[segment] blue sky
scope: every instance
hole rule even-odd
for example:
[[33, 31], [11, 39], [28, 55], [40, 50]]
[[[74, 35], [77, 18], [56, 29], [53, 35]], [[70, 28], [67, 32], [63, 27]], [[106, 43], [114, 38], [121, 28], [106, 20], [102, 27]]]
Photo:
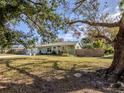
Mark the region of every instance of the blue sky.
[[[119, 0], [99, 0], [100, 4], [100, 12], [101, 14], [109, 12], [112, 13], [113, 18], [115, 14], [115, 17], [119, 11], [119, 7], [118, 6]], [[63, 31], [59, 31], [58, 37], [61, 38], [62, 38], [66, 41], [75, 41], [80, 39], [81, 38], [77, 39], [77, 38], [73, 36], [73, 32], [71, 31], [67, 32], [69, 33], [64, 33]], [[22, 22], [19, 23], [19, 24], [15, 26], [16, 29], [24, 32], [29, 32], [30, 30], [26, 24]], [[107, 2], [108, 7], [104, 8], [105, 4], [106, 3], [102, 3], [104, 2], [102, 1]], [[58, 12], [61, 12], [62, 11], [60, 8]], [[69, 16], [70, 16], [68, 12], [67, 14]], [[71, 15], [72, 18], [74, 15]], [[72, 4], [72, 0], [70, 0], [71, 2]], [[83, 33], [81, 36], [83, 37]], [[36, 34], [36, 31], [35, 34], [37, 35], [39, 34]]]

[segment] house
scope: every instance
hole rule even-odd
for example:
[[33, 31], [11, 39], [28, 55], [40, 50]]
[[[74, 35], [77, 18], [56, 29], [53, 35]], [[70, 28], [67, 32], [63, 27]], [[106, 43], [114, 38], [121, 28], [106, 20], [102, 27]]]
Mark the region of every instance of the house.
[[19, 54], [25, 54], [26, 53], [26, 49], [24, 48], [25, 47], [19, 44], [15, 44], [17, 45], [13, 45], [10, 50], [10, 53]]
[[39, 54], [64, 54], [62, 53], [69, 54], [74, 54], [75, 52], [75, 50], [76, 48], [80, 49], [81, 47], [76, 43], [78, 42], [66, 41], [62, 41], [64, 42], [60, 42], [45, 44], [37, 46], [38, 50], [39, 50]]

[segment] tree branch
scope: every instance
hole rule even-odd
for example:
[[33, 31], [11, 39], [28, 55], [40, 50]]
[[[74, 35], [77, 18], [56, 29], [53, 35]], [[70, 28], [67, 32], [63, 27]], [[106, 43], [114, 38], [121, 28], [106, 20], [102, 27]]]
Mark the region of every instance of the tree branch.
[[74, 11], [78, 9], [86, 0], [82, 0], [78, 1], [75, 5], [78, 5], [72, 10]]
[[35, 5], [41, 5], [41, 3], [35, 2], [31, 0], [26, 0], [29, 2], [33, 3]]
[[119, 27], [120, 22], [108, 23], [101, 23], [103, 22], [100, 23], [88, 21], [81, 20], [78, 20], [74, 21], [70, 21], [69, 24], [70, 25], [77, 23], [82, 23], [87, 24], [91, 26], [97, 26], [110, 27]]

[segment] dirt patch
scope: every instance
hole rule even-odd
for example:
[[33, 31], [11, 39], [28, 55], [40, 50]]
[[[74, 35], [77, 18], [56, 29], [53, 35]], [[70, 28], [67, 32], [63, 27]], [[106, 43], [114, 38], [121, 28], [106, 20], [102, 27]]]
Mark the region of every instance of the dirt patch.
[[[56, 76], [46, 76], [40, 77], [29, 73], [25, 71], [20, 70], [22, 69], [17, 69], [21, 73], [26, 75], [32, 79], [32, 81], [31, 83], [27, 83], [23, 81], [24, 82], [19, 81], [15, 82], [0, 82], [0, 93], [124, 93], [124, 86], [114, 87], [112, 87], [112, 83], [109, 82], [104, 79], [106, 78], [103, 78], [103, 75], [97, 72], [79, 71], [68, 71], [63, 69], [59, 70], [55, 70], [50, 73], [56, 73]], [[81, 74], [79, 77], [75, 76], [76, 73]], [[60, 75], [58, 76], [59, 73], [61, 73], [61, 77]], [[15, 69], [17, 68], [13, 68]]]

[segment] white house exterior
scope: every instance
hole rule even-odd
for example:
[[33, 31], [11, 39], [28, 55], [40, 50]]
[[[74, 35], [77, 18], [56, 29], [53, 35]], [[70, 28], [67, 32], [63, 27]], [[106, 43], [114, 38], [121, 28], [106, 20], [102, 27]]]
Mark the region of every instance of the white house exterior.
[[75, 48], [76, 49], [82, 49], [79, 43], [76, 43]]
[[77, 48], [80, 49], [80, 46], [76, 43], [78, 42], [71, 42], [67, 41], [69, 42], [65, 41], [67, 42], [59, 42], [53, 43], [45, 44], [38, 46], [37, 47], [39, 51], [40, 54], [60, 54], [64, 53], [73, 54], [75, 53], [75, 49]]
[[26, 51], [26, 55], [31, 55], [29, 56], [39, 54], [39, 50], [37, 48], [33, 48], [31, 49], [27, 49]]

